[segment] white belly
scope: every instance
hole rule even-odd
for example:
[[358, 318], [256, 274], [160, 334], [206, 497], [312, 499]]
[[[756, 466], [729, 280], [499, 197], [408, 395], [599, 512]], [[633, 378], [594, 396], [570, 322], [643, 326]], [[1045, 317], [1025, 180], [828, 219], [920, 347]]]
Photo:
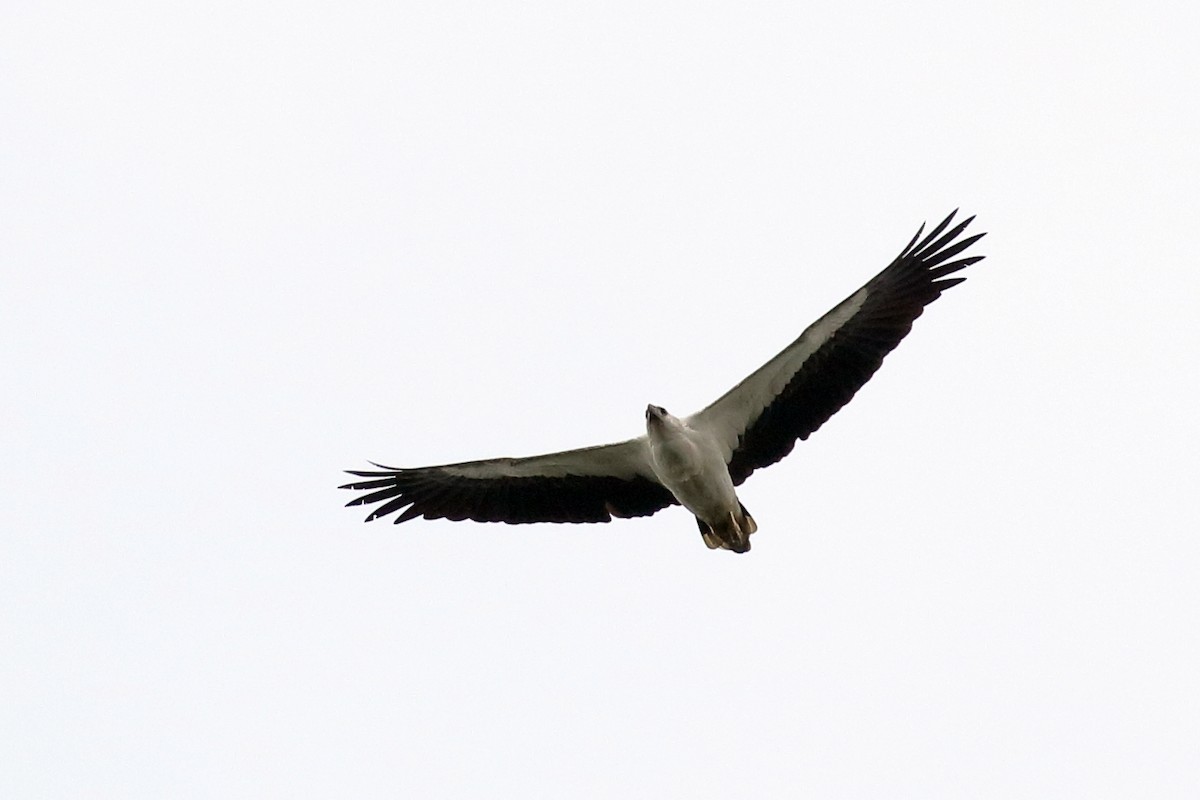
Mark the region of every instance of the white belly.
[[727, 467], [717, 443], [686, 427], [680, 427], [665, 432], [664, 436], [651, 438], [650, 448], [654, 469], [659, 479], [689, 511], [705, 520], [723, 519], [731, 512], [738, 511], [739, 505]]

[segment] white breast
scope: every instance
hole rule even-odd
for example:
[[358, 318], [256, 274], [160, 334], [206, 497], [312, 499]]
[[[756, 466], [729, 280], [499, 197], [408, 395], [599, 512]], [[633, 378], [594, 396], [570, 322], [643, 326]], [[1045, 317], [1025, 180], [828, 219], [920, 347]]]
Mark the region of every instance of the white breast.
[[729, 512], [738, 510], [739, 505], [719, 443], [710, 435], [695, 430], [673, 417], [666, 417], [661, 423], [649, 426], [648, 431], [653, 468], [661, 483], [668, 488], [683, 505], [698, 516], [707, 519], [725, 518]]

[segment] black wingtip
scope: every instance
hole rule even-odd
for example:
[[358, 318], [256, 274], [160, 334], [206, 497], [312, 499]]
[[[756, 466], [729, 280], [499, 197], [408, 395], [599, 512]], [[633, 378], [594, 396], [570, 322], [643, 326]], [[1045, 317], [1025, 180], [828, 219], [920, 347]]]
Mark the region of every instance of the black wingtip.
[[902, 258], [912, 251], [914, 246], [923, 233], [925, 228], [925, 222], [922, 222], [917, 231], [909, 242], [902, 250], [898, 258]]

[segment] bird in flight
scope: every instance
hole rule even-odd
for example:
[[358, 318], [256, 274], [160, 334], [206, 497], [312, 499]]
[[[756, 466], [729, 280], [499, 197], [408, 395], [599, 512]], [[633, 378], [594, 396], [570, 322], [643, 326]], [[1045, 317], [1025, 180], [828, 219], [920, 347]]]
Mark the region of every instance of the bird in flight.
[[745, 553], [758, 526], [734, 491], [756, 470], [780, 461], [851, 399], [910, 330], [913, 322], [942, 292], [966, 279], [949, 276], [983, 259], [983, 255], [954, 259], [985, 234], [959, 238], [975, 217], [950, 227], [957, 210], [922, 238], [924, 225], [888, 267], [811, 325], [790, 345], [703, 410], [682, 418], [653, 403], [645, 408], [645, 435], [622, 442], [528, 457], [491, 459], [417, 468], [396, 468], [375, 464], [377, 470], [348, 470], [357, 479], [339, 488], [365, 492], [350, 501], [347, 506], [377, 506], [365, 520], [369, 521], [397, 512], [396, 524], [419, 517], [513, 523], [583, 523], [649, 515], [679, 503], [694, 515], [705, 545]]

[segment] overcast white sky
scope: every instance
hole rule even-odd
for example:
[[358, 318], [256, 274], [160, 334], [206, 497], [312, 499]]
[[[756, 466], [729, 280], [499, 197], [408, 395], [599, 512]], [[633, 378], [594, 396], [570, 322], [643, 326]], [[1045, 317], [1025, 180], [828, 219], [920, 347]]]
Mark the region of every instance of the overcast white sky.
[[[1197, 366], [1200, 13], [1194, 3], [520, 3], [58, 3], [12, 1], [0, 10], [0, 452], [0, 797], [1195, 797], [1200, 789], [1200, 549]], [[687, 414], [715, 398], [886, 264], [920, 224], [961, 205], [988, 232], [968, 281], [936, 302], [858, 398], [784, 462], [755, 476], [740, 493], [761, 526], [749, 556], [707, 551], [686, 511], [595, 527], [364, 523], [336, 485], [368, 459], [411, 466], [600, 443], [639, 434], [647, 401]]]

